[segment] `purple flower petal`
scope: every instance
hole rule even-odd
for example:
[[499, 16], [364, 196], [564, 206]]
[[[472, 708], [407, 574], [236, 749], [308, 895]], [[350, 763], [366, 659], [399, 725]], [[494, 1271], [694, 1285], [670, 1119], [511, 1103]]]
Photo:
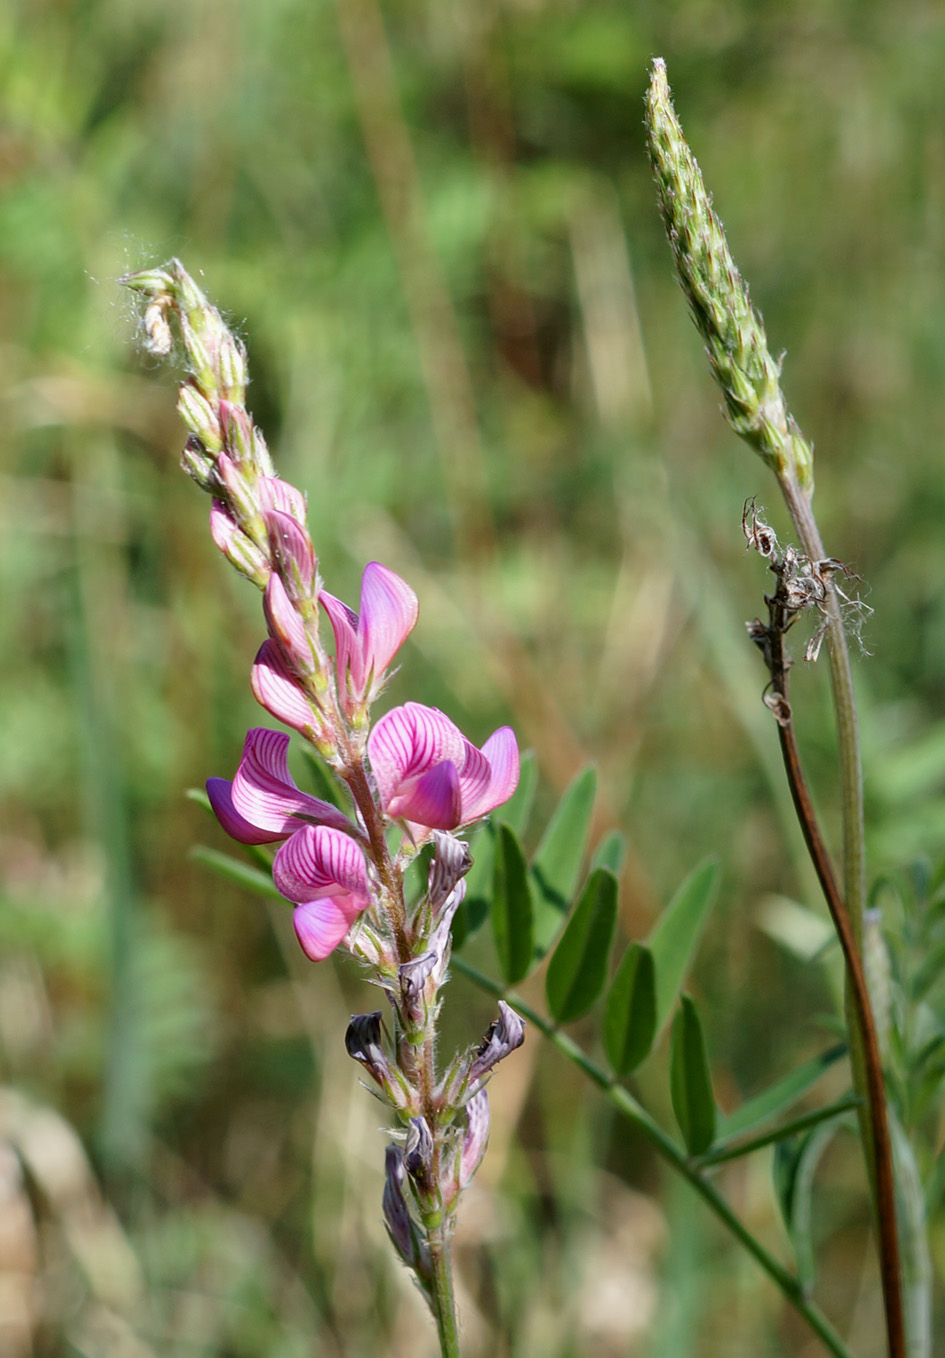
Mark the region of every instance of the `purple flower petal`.
[[232, 782], [218, 778], [209, 778], [206, 784], [207, 793], [213, 810], [224, 830], [237, 841], [246, 844], [270, 843], [283, 838], [282, 834], [254, 826], [236, 811], [232, 801]]
[[232, 785], [232, 805], [237, 814], [256, 829], [272, 831], [275, 837], [290, 835], [306, 822], [336, 826], [339, 830], [352, 829], [351, 824], [341, 811], [327, 803], [301, 791], [292, 780], [287, 764], [288, 736], [265, 728], [253, 728], [247, 734], [242, 757]]
[[464, 782], [463, 789], [462, 823], [466, 824], [487, 814], [510, 798], [518, 785], [520, 773], [520, 757], [515, 734], [509, 726], [498, 729], [483, 745], [481, 753], [488, 763], [490, 770], [488, 785], [477, 793], [470, 783], [469, 792]]
[[282, 650], [276, 642], [267, 639], [257, 654], [251, 674], [251, 688], [256, 699], [271, 715], [310, 738], [319, 734], [321, 725], [298, 680], [289, 668]]
[[281, 511], [293, 518], [299, 525], [305, 525], [307, 518], [307, 508], [304, 494], [291, 484], [276, 477], [261, 477], [258, 484], [260, 502], [263, 509], [272, 509]]

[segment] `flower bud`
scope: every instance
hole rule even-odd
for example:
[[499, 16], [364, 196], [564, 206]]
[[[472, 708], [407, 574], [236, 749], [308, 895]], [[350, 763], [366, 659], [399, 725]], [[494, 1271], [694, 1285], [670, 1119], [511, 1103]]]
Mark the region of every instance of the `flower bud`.
[[237, 462], [246, 462], [254, 464], [253, 427], [252, 421], [244, 408], [228, 400], [220, 400], [219, 405], [219, 417], [224, 446], [230, 457]]
[[241, 342], [228, 330], [224, 329], [219, 345], [218, 359], [220, 394], [222, 398], [241, 407], [245, 399], [247, 378], [245, 350]]
[[469, 1084], [480, 1079], [502, 1060], [523, 1043], [525, 1024], [519, 1015], [504, 1001], [498, 1001], [499, 1017], [491, 1024], [474, 1056], [469, 1073]]
[[185, 424], [192, 433], [196, 435], [209, 453], [218, 455], [223, 449], [223, 439], [219, 421], [210, 402], [200, 392], [190, 379], [182, 385], [179, 394], [177, 408]]
[[465, 1109], [467, 1126], [462, 1145], [459, 1173], [460, 1188], [464, 1189], [469, 1186], [484, 1156], [488, 1143], [490, 1124], [490, 1108], [486, 1090], [482, 1088], [468, 1102]]
[[181, 455], [181, 468], [205, 491], [212, 492], [214, 484], [213, 477], [215, 459], [209, 455], [200, 439], [192, 433], [188, 438]]
[[437, 961], [437, 953], [430, 951], [401, 965], [398, 969], [401, 996], [403, 1008], [409, 1021], [414, 1024], [422, 1024], [426, 1017], [427, 1006], [424, 1001], [424, 989]]
[[404, 1152], [404, 1164], [409, 1174], [423, 1188], [428, 1188], [433, 1157], [433, 1138], [426, 1120], [421, 1115], [409, 1119]]

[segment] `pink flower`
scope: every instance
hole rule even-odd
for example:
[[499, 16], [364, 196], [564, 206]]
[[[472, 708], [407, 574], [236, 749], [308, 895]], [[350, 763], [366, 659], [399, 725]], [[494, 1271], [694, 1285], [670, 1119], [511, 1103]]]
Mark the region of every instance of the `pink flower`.
[[322, 960], [332, 952], [371, 901], [364, 853], [349, 835], [325, 825], [307, 825], [292, 836], [277, 853], [273, 868], [274, 883], [285, 897], [297, 903], [294, 915], [294, 925], [302, 950], [313, 960]]
[[382, 807], [391, 819], [404, 819], [424, 837], [433, 829], [451, 830], [482, 817], [507, 800], [515, 790], [519, 776], [519, 751], [511, 727], [499, 728], [478, 751], [441, 711], [415, 703], [408, 703], [382, 716], [368, 738], [368, 752]]
[[329, 617], [334, 631], [336, 646], [336, 670], [340, 702], [345, 713], [350, 718], [358, 708], [365, 709], [380, 690], [385, 678], [384, 671], [416, 623], [418, 614], [418, 602], [415, 593], [400, 577], [379, 563], [370, 562], [363, 572], [359, 615], [326, 591], [320, 592], [319, 599]]
[[261, 844], [285, 839], [306, 826], [320, 824], [353, 834], [354, 828], [349, 819], [337, 808], [300, 790], [291, 777], [287, 765], [288, 735], [264, 728], [253, 728], [247, 734], [239, 766], [233, 781], [211, 777], [207, 783], [207, 792], [213, 809], [222, 826], [232, 837], [245, 844]]

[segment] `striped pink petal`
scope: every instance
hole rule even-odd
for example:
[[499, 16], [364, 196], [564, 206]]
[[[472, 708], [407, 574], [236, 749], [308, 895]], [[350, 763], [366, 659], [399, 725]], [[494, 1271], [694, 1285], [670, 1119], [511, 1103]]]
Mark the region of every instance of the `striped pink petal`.
[[335, 826], [351, 831], [351, 824], [341, 811], [328, 803], [303, 792], [296, 786], [288, 770], [287, 757], [289, 737], [283, 733], [261, 728], [253, 728], [247, 734], [242, 757], [232, 785], [232, 807], [243, 820], [260, 831], [273, 831], [273, 838], [291, 835], [307, 822]]
[[304, 494], [291, 484], [276, 477], [260, 477], [258, 485], [259, 500], [263, 509], [273, 509], [281, 511], [293, 518], [300, 525], [305, 525], [307, 518], [307, 508]]
[[293, 922], [302, 948], [312, 960], [321, 960], [335, 948], [370, 901], [365, 859], [361, 850], [349, 836], [326, 826], [307, 826], [289, 839], [278, 852], [273, 867], [274, 882], [281, 893], [297, 904]]
[[464, 769], [461, 781], [463, 790], [462, 823], [466, 824], [487, 814], [510, 798], [518, 785], [520, 770], [520, 757], [515, 735], [510, 727], [498, 728], [483, 745], [480, 756], [485, 760], [489, 770], [489, 776], [485, 786], [476, 786], [471, 778], [467, 783]]
[[256, 657], [251, 674], [251, 688], [256, 699], [271, 715], [310, 738], [319, 734], [320, 724], [297, 678], [290, 669], [279, 645], [270, 639], [263, 643]]
[[340, 903], [328, 896], [297, 906], [293, 914], [293, 922], [297, 938], [303, 951], [313, 961], [323, 960], [340, 944], [354, 921], [345, 912]]
[[209, 778], [206, 784], [207, 794], [216, 817], [227, 834], [239, 842], [246, 844], [271, 843], [284, 837], [281, 833], [259, 828], [248, 821], [236, 811], [232, 799], [232, 781], [216, 778]]
[[362, 676], [355, 681], [361, 685], [371, 674], [376, 678], [388, 665], [415, 625], [418, 617], [418, 602], [416, 594], [403, 579], [379, 563], [373, 562], [367, 565], [362, 576], [360, 622], [359, 629], [362, 645]]
[[465, 760], [465, 739], [453, 723], [440, 710], [415, 703], [408, 703], [384, 715], [372, 729], [368, 742], [368, 751], [382, 805], [388, 813], [395, 798], [409, 797], [420, 778], [439, 764], [449, 760], [459, 770]]

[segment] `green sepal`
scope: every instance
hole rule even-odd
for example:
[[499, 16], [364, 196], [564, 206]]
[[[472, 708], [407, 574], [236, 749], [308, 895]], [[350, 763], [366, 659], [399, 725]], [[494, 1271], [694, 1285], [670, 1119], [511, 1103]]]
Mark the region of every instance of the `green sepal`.
[[599, 997], [605, 986], [617, 915], [618, 885], [616, 877], [609, 868], [601, 867], [591, 875], [569, 920], [551, 958], [546, 977], [546, 995], [551, 1013], [559, 1023], [571, 1022], [585, 1014]]
[[596, 790], [596, 770], [589, 766], [577, 774], [565, 791], [547, 826], [532, 863], [531, 872], [536, 891], [535, 943], [537, 956], [542, 957], [550, 946], [566, 916], [578, 883], [585, 854]]
[[670, 1072], [671, 1099], [675, 1115], [690, 1155], [703, 1155], [714, 1142], [716, 1112], [701, 1021], [695, 1004], [690, 996], [684, 995], [673, 1023], [671, 1041]]
[[531, 885], [525, 856], [515, 832], [500, 820], [495, 826], [496, 834], [491, 915], [494, 939], [503, 978], [507, 985], [515, 984], [527, 974], [533, 965], [533, 942], [534, 910]]
[[714, 859], [708, 859], [694, 869], [683, 882], [658, 919], [647, 940], [656, 967], [656, 1031], [662, 1031], [671, 1013], [689, 970], [717, 896], [718, 862]]
[[628, 946], [611, 985], [606, 1002], [602, 1034], [605, 1052], [612, 1070], [620, 1079], [628, 1076], [638, 1067], [650, 1052], [656, 1031], [656, 973], [652, 954], [646, 945], [635, 941]]

